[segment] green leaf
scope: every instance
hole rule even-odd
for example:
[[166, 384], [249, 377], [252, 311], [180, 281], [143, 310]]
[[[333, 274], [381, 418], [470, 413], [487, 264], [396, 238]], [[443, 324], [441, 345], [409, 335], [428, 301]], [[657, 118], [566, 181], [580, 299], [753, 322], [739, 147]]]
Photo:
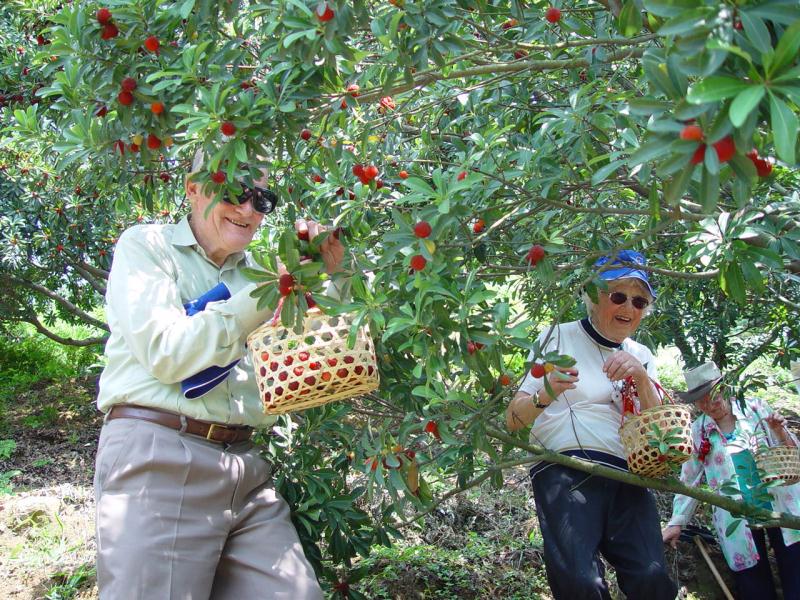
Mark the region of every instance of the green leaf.
[[688, 92], [687, 99], [690, 103], [697, 104], [719, 101], [736, 95], [748, 88], [748, 85], [739, 79], [725, 76], [711, 76], [691, 87]]
[[692, 174], [694, 166], [690, 164], [664, 184], [664, 201], [669, 206], [675, 206], [678, 202], [688, 187]]
[[729, 111], [729, 117], [733, 125], [738, 128], [743, 124], [752, 110], [756, 108], [766, 93], [766, 87], [759, 85], [749, 87], [738, 94], [731, 104]]
[[181, 6], [179, 11], [182, 19], [187, 19], [191, 13], [193, 9], [195, 4], [195, 0], [185, 0]]
[[641, 11], [634, 0], [626, 0], [620, 13], [618, 19], [618, 29], [625, 37], [634, 37], [642, 28], [642, 16]]
[[704, 213], [709, 214], [716, 208], [719, 199], [720, 191], [719, 173], [711, 173], [708, 169], [703, 169], [700, 191], [700, 201]]
[[685, 12], [687, 10], [696, 7], [697, 3], [696, 0], [644, 0], [643, 4], [646, 11], [654, 15], [664, 17], [673, 17]]
[[607, 164], [596, 171], [592, 176], [591, 183], [595, 185], [605, 180], [610, 175], [616, 171], [621, 165], [625, 164], [626, 159], [618, 159]]
[[658, 34], [662, 36], [677, 35], [691, 31], [703, 26], [706, 18], [710, 14], [709, 7], [700, 7], [687, 10], [683, 10], [675, 16], [670, 19], [658, 29]]
[[800, 20], [798, 20], [784, 31], [784, 32], [775, 48], [773, 60], [767, 73], [770, 77], [780, 71], [785, 67], [792, 64], [796, 59], [800, 50]]
[[777, 155], [783, 160], [791, 165], [795, 165], [795, 148], [797, 139], [798, 127], [798, 119], [789, 106], [770, 91], [770, 100], [771, 126]]
[[745, 11], [741, 11], [739, 14], [744, 30], [745, 36], [760, 52], [765, 53], [771, 52], [772, 48], [769, 31], [766, 26], [763, 20]]
[[727, 526], [725, 533], [725, 537], [729, 537], [735, 532], [738, 527], [742, 525], [743, 521], [742, 519], [736, 519], [731, 523]]

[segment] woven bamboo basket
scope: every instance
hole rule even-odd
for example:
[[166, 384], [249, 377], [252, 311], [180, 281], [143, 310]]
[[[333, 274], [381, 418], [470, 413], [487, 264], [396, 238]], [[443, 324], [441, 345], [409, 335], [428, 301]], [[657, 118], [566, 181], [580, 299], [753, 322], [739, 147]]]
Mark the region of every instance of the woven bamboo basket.
[[279, 324], [265, 323], [249, 335], [247, 343], [251, 351], [258, 385], [265, 414], [281, 414], [319, 406], [333, 401], [351, 398], [378, 389], [379, 381], [374, 345], [366, 327], [358, 328], [354, 348], [348, 348], [347, 341], [353, 318], [347, 315], [329, 316], [311, 310], [306, 318], [302, 335]]
[[800, 455], [797, 448], [784, 446], [760, 447], [753, 453], [758, 468], [764, 472], [761, 479], [764, 483], [776, 481], [781, 481], [781, 485], [791, 485], [800, 482]]
[[[627, 456], [627, 461], [630, 472], [647, 477], [663, 477], [669, 473], [672, 465], [679, 465], [688, 460], [692, 453], [691, 414], [687, 406], [675, 404], [665, 404], [646, 409], [639, 414], [626, 419], [620, 429], [620, 437]], [[662, 455], [658, 448], [649, 445], [653, 434], [652, 425], [656, 424], [662, 432], [673, 432], [679, 440], [668, 445], [672, 452]]]

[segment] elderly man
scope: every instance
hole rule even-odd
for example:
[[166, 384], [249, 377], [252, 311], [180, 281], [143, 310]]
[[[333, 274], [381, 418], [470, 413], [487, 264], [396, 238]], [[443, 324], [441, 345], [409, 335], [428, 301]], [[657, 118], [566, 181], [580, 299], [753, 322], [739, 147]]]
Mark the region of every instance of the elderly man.
[[[272, 315], [250, 295], [256, 285], [244, 277], [243, 268], [256, 266], [246, 249], [265, 215], [274, 209], [277, 198], [265, 188], [266, 178], [244, 186], [242, 196], [220, 198], [189, 175], [184, 186], [192, 212], [175, 225], [136, 225], [122, 234], [116, 248], [107, 290], [107, 315], [111, 333], [106, 349], [107, 365], [100, 379], [98, 406], [106, 415], [97, 453], [95, 480], [99, 591], [102, 599], [232, 598], [319, 599], [323, 595], [292, 524], [288, 505], [274, 490], [269, 466], [249, 440], [254, 427], [270, 426], [274, 418], [263, 415], [251, 362], [243, 347], [248, 334]], [[343, 245], [330, 235], [320, 247], [328, 272], [339, 270], [344, 254]], [[317, 223], [301, 221], [295, 226], [312, 238], [324, 231]], [[185, 385], [211, 370], [220, 376], [199, 388]], [[193, 172], [202, 169], [201, 153], [193, 164]], [[197, 301], [210, 290], [214, 291], [208, 303]]]

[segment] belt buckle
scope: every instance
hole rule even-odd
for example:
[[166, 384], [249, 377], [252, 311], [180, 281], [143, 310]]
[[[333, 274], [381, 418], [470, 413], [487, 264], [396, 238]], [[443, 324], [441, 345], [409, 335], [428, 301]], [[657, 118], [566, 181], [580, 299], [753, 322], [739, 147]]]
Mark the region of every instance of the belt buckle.
[[211, 423], [208, 430], [206, 435], [206, 439], [213, 442], [220, 442], [222, 441], [212, 438], [215, 427], [223, 430], [229, 430], [229, 427], [221, 424]]

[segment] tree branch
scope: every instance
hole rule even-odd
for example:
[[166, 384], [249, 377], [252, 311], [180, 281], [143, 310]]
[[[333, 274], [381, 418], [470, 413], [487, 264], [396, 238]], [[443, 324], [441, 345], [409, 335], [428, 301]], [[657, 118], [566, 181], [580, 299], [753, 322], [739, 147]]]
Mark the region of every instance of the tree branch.
[[110, 331], [107, 324], [93, 317], [66, 299], [45, 287], [35, 283], [17, 278], [12, 276], [8, 276], [9, 281], [21, 286], [39, 293], [55, 301], [71, 314], [79, 318], [88, 324], [103, 330]]
[[32, 315], [27, 315], [20, 319], [31, 324], [36, 328], [38, 332], [44, 335], [50, 339], [60, 344], [65, 345], [82, 347], [103, 344], [107, 341], [107, 336], [102, 337], [88, 338], [80, 340], [72, 338], [66, 338], [58, 335], [48, 329], [40, 322], [36, 316]]
[[643, 477], [580, 459], [560, 454], [542, 447], [529, 445], [512, 436], [495, 429], [487, 428], [486, 433], [493, 438], [531, 453], [528, 462], [542, 460], [571, 468], [590, 474], [637, 486], [685, 495], [721, 508], [733, 514], [741, 514], [756, 518], [766, 526], [777, 526], [800, 530], [800, 516], [768, 510], [702, 489], [689, 487], [674, 479], [656, 479]]

